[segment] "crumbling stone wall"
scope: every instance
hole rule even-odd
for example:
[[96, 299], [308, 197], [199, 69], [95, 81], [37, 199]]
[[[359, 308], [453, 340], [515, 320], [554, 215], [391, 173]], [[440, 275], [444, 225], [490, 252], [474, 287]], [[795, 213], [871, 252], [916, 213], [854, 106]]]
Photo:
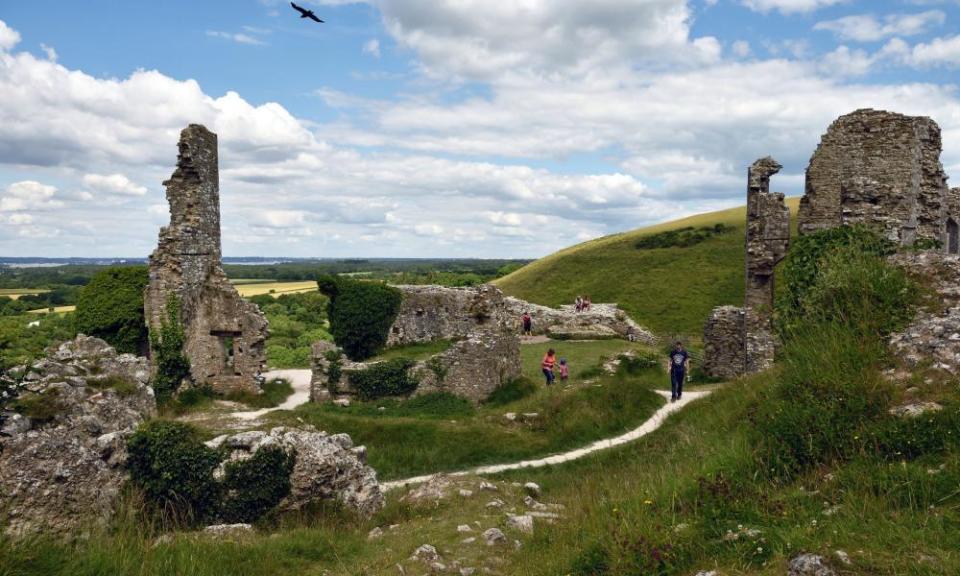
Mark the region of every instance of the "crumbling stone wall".
[[392, 346], [460, 338], [483, 326], [505, 325], [507, 320], [502, 292], [492, 285], [487, 284], [476, 287], [466, 288], [453, 288], [431, 285], [406, 285], [396, 286], [402, 293], [403, 298], [399, 312], [388, 334], [387, 347]]
[[706, 374], [716, 378], [731, 379], [742, 375], [745, 370], [746, 351], [745, 346], [745, 313], [743, 308], [728, 305], [714, 308], [707, 320], [704, 329], [704, 350], [703, 369]]
[[770, 193], [769, 179], [783, 167], [770, 156], [755, 161], [748, 170], [745, 273], [746, 279], [745, 308], [726, 306], [715, 309], [705, 325], [704, 338], [704, 370], [710, 377], [729, 378], [742, 374], [761, 371], [773, 365], [776, 341], [773, 331], [774, 277], [775, 267], [788, 253], [790, 230], [790, 215], [782, 193]]
[[649, 344], [656, 344], [658, 340], [654, 334], [638, 324], [614, 303], [593, 303], [588, 311], [576, 312], [574, 305], [561, 305], [558, 309], [531, 303], [508, 295], [505, 299], [507, 314], [510, 323], [519, 329], [520, 319], [524, 312], [530, 311], [532, 318], [532, 334], [537, 335], [544, 334], [556, 339], [588, 339], [629, 338]]
[[939, 159], [941, 150], [941, 134], [939, 126], [931, 119], [869, 109], [862, 109], [836, 119], [825, 133], [807, 168], [805, 194], [801, 201], [798, 216], [799, 233], [804, 234], [823, 229], [859, 223], [877, 226], [888, 238], [902, 245], [911, 245], [918, 239], [938, 240], [946, 245], [946, 223], [949, 216], [947, 179]]
[[243, 299], [227, 279], [221, 264], [221, 247], [217, 137], [203, 126], [191, 124], [181, 132], [177, 167], [170, 179], [164, 182], [171, 215], [170, 224], [160, 230], [158, 247], [150, 257], [150, 280], [145, 292], [145, 315], [151, 331], [158, 329], [166, 315], [166, 306], [170, 295], [176, 295], [180, 305], [180, 317], [186, 336], [184, 352], [191, 362], [191, 373], [195, 382], [210, 384], [217, 392], [258, 391], [255, 376], [265, 364], [264, 344], [268, 334], [267, 321], [257, 306]]

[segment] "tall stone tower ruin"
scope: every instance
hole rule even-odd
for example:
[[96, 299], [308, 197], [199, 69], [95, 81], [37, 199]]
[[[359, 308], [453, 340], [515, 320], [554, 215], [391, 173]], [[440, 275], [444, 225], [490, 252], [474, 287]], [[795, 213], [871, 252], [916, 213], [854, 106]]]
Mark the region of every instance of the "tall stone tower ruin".
[[264, 343], [268, 334], [267, 321], [257, 306], [243, 299], [227, 279], [221, 264], [221, 244], [217, 136], [201, 125], [191, 124], [181, 132], [176, 170], [164, 184], [170, 208], [170, 224], [160, 230], [158, 247], [149, 258], [150, 280], [145, 292], [145, 316], [151, 330], [159, 330], [170, 296], [175, 295], [179, 304], [180, 320], [185, 332], [184, 352], [191, 362], [191, 373], [195, 382], [209, 384], [216, 392], [259, 391], [255, 376], [265, 365]]

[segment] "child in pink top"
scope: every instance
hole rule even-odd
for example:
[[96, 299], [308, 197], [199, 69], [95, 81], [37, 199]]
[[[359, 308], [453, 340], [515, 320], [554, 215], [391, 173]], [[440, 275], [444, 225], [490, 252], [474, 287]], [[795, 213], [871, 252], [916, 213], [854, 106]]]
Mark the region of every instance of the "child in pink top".
[[565, 358], [561, 358], [559, 364], [559, 372], [560, 378], [562, 382], [566, 382], [569, 377], [569, 368], [567, 362]]

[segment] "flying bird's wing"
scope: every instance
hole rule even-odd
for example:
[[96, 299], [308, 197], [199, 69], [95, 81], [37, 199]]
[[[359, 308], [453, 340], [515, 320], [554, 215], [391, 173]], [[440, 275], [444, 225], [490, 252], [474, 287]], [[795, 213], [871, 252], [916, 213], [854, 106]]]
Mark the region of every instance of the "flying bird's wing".
[[324, 21], [320, 19], [313, 14], [309, 14], [309, 18], [319, 23], [324, 23]]
[[291, 6], [296, 10], [302, 14], [300, 15], [306, 16], [306, 15], [308, 11], [296, 5], [295, 3], [291, 2]]

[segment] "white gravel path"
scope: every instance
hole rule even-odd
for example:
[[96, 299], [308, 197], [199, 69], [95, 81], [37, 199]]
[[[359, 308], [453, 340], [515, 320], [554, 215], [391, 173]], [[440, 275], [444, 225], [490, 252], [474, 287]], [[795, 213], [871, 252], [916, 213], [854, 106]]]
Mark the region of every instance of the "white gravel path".
[[[483, 466], [461, 471], [441, 473], [450, 476], [483, 475], [528, 468], [536, 468], [564, 463], [579, 459], [596, 452], [608, 449], [634, 441], [658, 429], [670, 414], [678, 411], [688, 404], [709, 394], [711, 390], [685, 392], [681, 400], [673, 403], [668, 402], [654, 413], [651, 417], [638, 427], [622, 435], [597, 441], [585, 447], [543, 458], [504, 464]], [[406, 479], [381, 483], [381, 489], [390, 490], [426, 482], [440, 474], [431, 474]], [[668, 399], [670, 393], [666, 391], [656, 391]]]
[[278, 407], [249, 411], [232, 412], [230, 416], [242, 420], [254, 420], [270, 412], [280, 410], [291, 410], [309, 401], [311, 374], [311, 369], [284, 369], [266, 372], [263, 375], [268, 381], [275, 378], [284, 378], [290, 382], [295, 391]]

